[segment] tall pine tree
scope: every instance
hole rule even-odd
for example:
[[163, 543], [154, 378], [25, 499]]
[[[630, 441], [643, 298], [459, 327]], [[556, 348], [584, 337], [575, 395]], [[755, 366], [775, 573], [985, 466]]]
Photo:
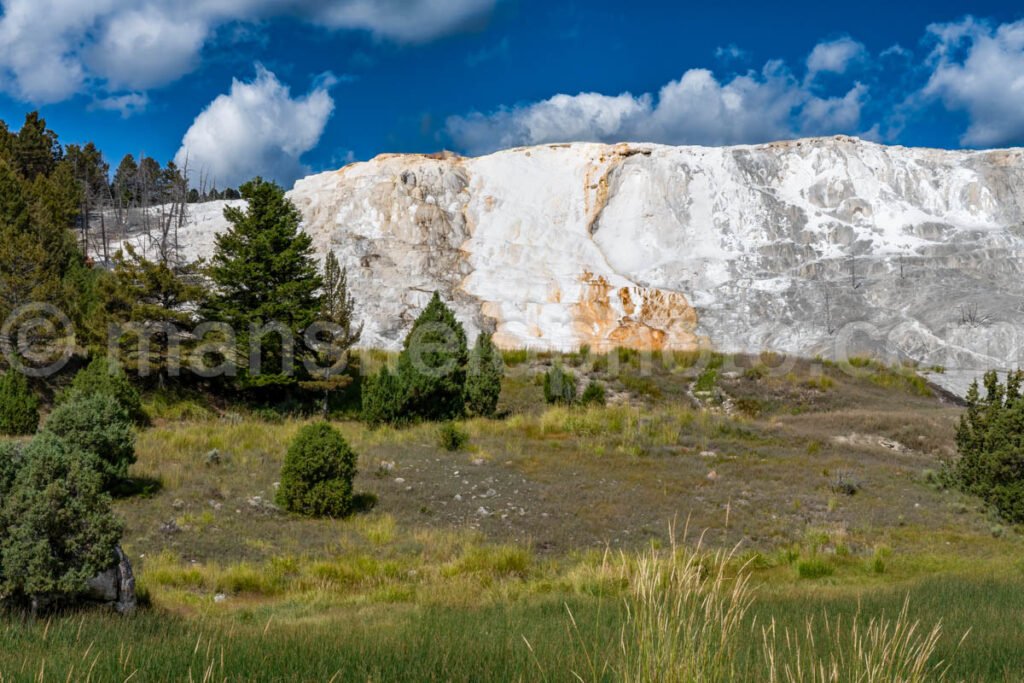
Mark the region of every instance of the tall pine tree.
[[[320, 291], [324, 284], [314, 261], [311, 238], [299, 231], [300, 213], [277, 184], [257, 178], [241, 186], [241, 194], [248, 203], [247, 208], [226, 207], [224, 214], [231, 228], [216, 237], [216, 249], [208, 270], [217, 290], [204, 311], [207, 319], [225, 322], [234, 329], [240, 353], [235, 361], [239, 368], [238, 376], [243, 386], [291, 385], [295, 380], [294, 372], [301, 369], [301, 358], [295, 357], [291, 373], [286, 365], [288, 349], [279, 333], [271, 332], [258, 339], [252, 336], [252, 329], [273, 324], [280, 325], [293, 336], [295, 353], [302, 354], [302, 332], [315, 321], [320, 310]], [[262, 362], [258, 375], [248, 362], [257, 342], [262, 350]]]
[[355, 324], [355, 301], [348, 289], [347, 270], [341, 268], [337, 258], [333, 252], [329, 252], [325, 260], [324, 271], [324, 284], [321, 300], [320, 322], [328, 327], [322, 331], [329, 338], [321, 340], [311, 381], [302, 382], [302, 389], [323, 392], [322, 412], [326, 415], [329, 409], [329, 401], [331, 392], [343, 389], [351, 384], [352, 378], [346, 373], [349, 348], [356, 344], [361, 336], [363, 326]]
[[399, 358], [398, 370], [406, 392], [405, 410], [409, 417], [436, 420], [456, 419], [464, 414], [464, 392], [468, 354], [465, 331], [450, 308], [443, 303], [436, 291], [428, 305], [417, 319], [405, 340], [403, 350]]

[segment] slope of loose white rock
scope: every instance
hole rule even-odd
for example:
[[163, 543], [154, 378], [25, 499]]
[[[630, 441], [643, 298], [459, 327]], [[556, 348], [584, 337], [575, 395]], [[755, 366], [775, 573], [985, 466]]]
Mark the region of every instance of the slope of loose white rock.
[[[1019, 362], [1024, 303], [1024, 151], [957, 152], [891, 147], [840, 137], [724, 148], [581, 144], [514, 149], [475, 159], [447, 156], [391, 155], [300, 180], [290, 194], [321, 254], [332, 249], [347, 268], [366, 323], [363, 344], [395, 348], [432, 291], [440, 290], [472, 332], [493, 330], [500, 345], [564, 350], [583, 345], [689, 349], [704, 344], [735, 351], [777, 350], [807, 354], [873, 349], [949, 368], [1009, 367]], [[179, 238], [188, 257], [209, 255], [213, 233], [224, 228], [221, 202], [197, 206]]]

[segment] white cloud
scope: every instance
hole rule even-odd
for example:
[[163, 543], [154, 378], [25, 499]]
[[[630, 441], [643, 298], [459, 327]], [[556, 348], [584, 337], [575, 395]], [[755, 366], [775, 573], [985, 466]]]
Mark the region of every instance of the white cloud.
[[969, 126], [960, 139], [963, 144], [971, 146], [998, 146], [1024, 143], [1024, 20], [993, 27], [969, 17], [961, 22], [931, 25], [927, 30], [936, 44], [929, 60], [931, 76], [920, 94], [925, 98], [940, 99], [948, 109], [967, 112], [970, 120]]
[[476, 113], [448, 118], [446, 131], [455, 143], [471, 154], [481, 154], [512, 146], [572, 141], [612, 142], [626, 140], [658, 142], [668, 144], [698, 144], [713, 145], [760, 142], [803, 135], [858, 132], [862, 105], [867, 95], [867, 87], [858, 83], [842, 97], [826, 98], [817, 96], [778, 61], [767, 63], [760, 73], [750, 73], [722, 83], [709, 70], [693, 69], [661, 88], [656, 98], [653, 94], [608, 96], [603, 94], [557, 95], [542, 102], [501, 109], [491, 114]]
[[199, 114], [185, 135], [174, 161], [183, 168], [187, 162], [191, 175], [202, 174], [221, 187], [236, 186], [257, 174], [276, 180], [287, 186], [310, 170], [300, 162], [302, 155], [316, 146], [334, 109], [334, 102], [326, 87], [320, 85], [304, 96], [293, 98], [288, 87], [282, 84], [274, 74], [257, 64], [257, 76], [252, 82], [233, 81], [229, 94], [219, 96]]
[[96, 99], [90, 106], [91, 109], [95, 109], [119, 112], [123, 118], [128, 118], [145, 110], [149, 104], [149, 98], [147, 94], [143, 93], [127, 93], [127, 94]]
[[596, 140], [608, 140], [618, 137], [621, 131], [630, 128], [635, 120], [650, 115], [650, 96], [635, 98], [627, 93], [617, 96], [608, 96], [596, 93], [583, 93], [575, 96], [557, 95], [547, 100], [528, 106], [502, 109], [490, 115], [474, 113], [464, 117], [450, 117], [446, 124], [447, 132], [461, 148], [473, 153], [482, 153], [515, 146], [559, 141]]
[[806, 62], [808, 79], [813, 79], [818, 73], [829, 73], [842, 74], [846, 72], [850, 65], [867, 57], [867, 51], [864, 45], [848, 37], [844, 37], [836, 40], [820, 43], [814, 47]]
[[218, 27], [230, 23], [256, 21], [286, 16], [336, 30], [367, 30], [379, 38], [407, 42], [423, 42], [451, 32], [490, 11], [499, 0], [188, 0], [11, 0], [0, 0], [0, 88], [17, 98], [39, 104], [60, 101], [86, 90], [139, 90], [164, 85], [191, 71], [198, 63], [203, 47]]

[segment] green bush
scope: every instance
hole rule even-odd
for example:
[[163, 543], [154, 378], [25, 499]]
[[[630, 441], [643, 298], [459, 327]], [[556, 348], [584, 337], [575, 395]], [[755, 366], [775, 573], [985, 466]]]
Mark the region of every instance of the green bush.
[[446, 450], [452, 452], [463, 450], [469, 442], [469, 434], [465, 431], [459, 428], [457, 424], [453, 422], [445, 422], [438, 428], [438, 440], [441, 447]]
[[543, 388], [545, 400], [549, 404], [571, 405], [575, 402], [577, 393], [575, 376], [570, 372], [566, 371], [560, 364], [556, 363], [543, 377]]
[[146, 423], [146, 415], [143, 409], [139, 393], [119, 365], [103, 356], [96, 356], [90, 364], [76, 375], [69, 389], [63, 394], [58, 403], [63, 403], [84, 395], [105, 394], [114, 398], [123, 408], [134, 423], [141, 424]]
[[400, 376], [391, 373], [385, 365], [377, 375], [365, 378], [362, 384], [362, 419], [371, 426], [375, 427], [386, 424], [396, 424], [404, 420], [404, 409], [406, 394], [405, 386]]
[[1000, 382], [995, 371], [984, 376], [985, 396], [981, 398], [977, 382], [973, 383], [967, 394], [967, 409], [961, 418], [956, 437], [957, 448], [960, 456], [951, 473], [951, 478], [958, 488], [982, 498], [1007, 520], [1016, 523], [1024, 522], [1024, 469], [1021, 458], [1021, 445], [1024, 441], [1024, 397], [1021, 393], [1024, 372], [1018, 371], [1009, 375], [1005, 385]]
[[500, 395], [504, 372], [501, 355], [497, 351], [489, 335], [480, 333], [475, 346], [469, 357], [465, 388], [465, 406], [468, 413], [475, 416], [490, 417], [494, 415]]
[[464, 396], [468, 358], [466, 334], [451, 309], [441, 301], [439, 294], [435, 292], [429, 304], [417, 319], [405, 340], [403, 350], [399, 358], [399, 372], [406, 391], [405, 411], [410, 417], [428, 420], [448, 420], [460, 417], [464, 414]]
[[353, 481], [356, 474], [357, 457], [339, 432], [325, 422], [304, 427], [289, 447], [281, 476], [281, 483], [276, 496], [277, 503], [286, 510], [307, 516], [339, 518], [349, 515], [353, 510]]
[[582, 405], [595, 405], [604, 406], [606, 403], [606, 393], [603, 384], [595, 380], [591, 380], [585, 389], [581, 397], [580, 401]]
[[87, 580], [109, 567], [123, 527], [111, 512], [110, 499], [103, 491], [103, 478], [91, 465], [93, 459], [65, 440], [44, 432], [36, 437], [26, 448], [9, 494], [4, 499], [0, 515], [0, 591], [19, 602], [37, 604], [40, 600], [61, 602], [74, 597], [85, 587]]
[[102, 477], [105, 485], [109, 486], [119, 480], [127, 477], [129, 466], [135, 462], [135, 430], [128, 413], [122, 404], [109, 394], [99, 393], [93, 395], [77, 394], [53, 410], [42, 430], [61, 439], [83, 453], [89, 454], [95, 458], [94, 466]]
[[33, 434], [36, 430], [39, 422], [39, 406], [37, 400], [29, 388], [26, 378], [20, 373], [10, 369], [0, 377], [0, 434], [13, 436]]

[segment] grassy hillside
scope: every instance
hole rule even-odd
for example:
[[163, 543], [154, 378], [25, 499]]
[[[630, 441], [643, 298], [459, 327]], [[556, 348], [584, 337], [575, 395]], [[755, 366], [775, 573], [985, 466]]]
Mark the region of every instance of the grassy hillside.
[[[128, 524], [124, 542], [152, 608], [125, 620], [88, 613], [56, 618], [48, 625], [5, 620], [0, 672], [7, 678], [117, 680], [137, 672], [135, 680], [519, 680], [622, 680], [619, 648], [641, 556], [668, 554], [675, 537], [684, 547], [731, 551], [723, 566], [729, 577], [747, 576], [753, 603], [742, 619], [736, 646], [737, 675], [765, 680], [764, 627], [802, 631], [808, 618], [849, 625], [883, 615], [896, 619], [909, 595], [909, 623], [920, 619], [922, 633], [943, 622], [931, 663], [949, 662], [951, 680], [1021, 680], [1022, 539], [970, 498], [939, 487], [937, 474], [951, 449], [959, 408], [910, 370], [857, 360], [849, 367], [789, 358], [670, 355], [653, 359], [622, 351], [608, 356], [575, 355], [564, 359], [581, 383], [594, 378], [608, 385], [609, 406], [582, 408], [545, 407], [539, 377], [553, 360], [511, 353], [499, 420], [468, 420], [469, 446], [454, 454], [441, 448], [436, 425], [370, 431], [353, 420], [334, 421], [360, 455], [357, 483], [365, 511], [348, 520], [306, 520], [280, 513], [272, 504], [285, 449], [304, 421], [216, 409], [205, 404], [150, 404], [156, 424], [140, 435], [134, 492], [116, 504]], [[827, 655], [829, 647], [819, 640], [812, 650]]]

